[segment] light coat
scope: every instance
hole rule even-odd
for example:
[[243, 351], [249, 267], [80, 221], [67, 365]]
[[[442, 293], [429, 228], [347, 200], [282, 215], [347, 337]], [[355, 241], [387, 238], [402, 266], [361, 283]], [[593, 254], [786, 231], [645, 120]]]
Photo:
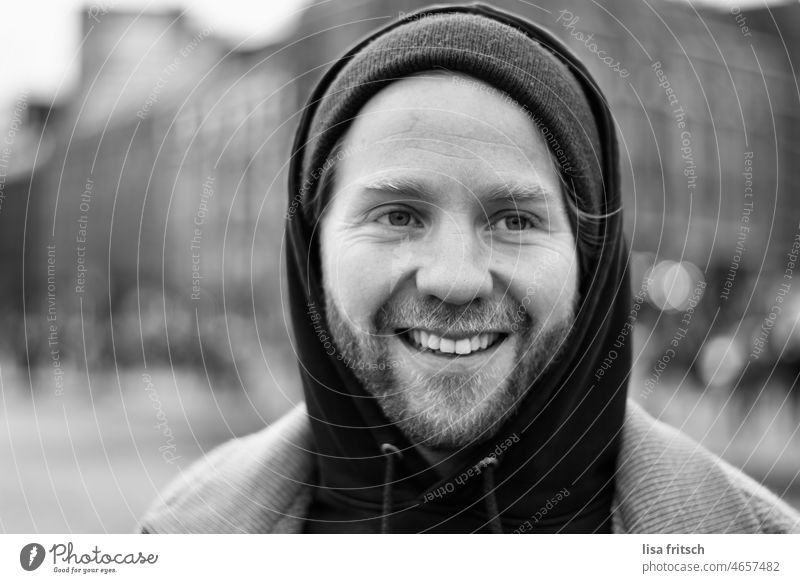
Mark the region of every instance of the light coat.
[[[620, 455], [618, 459], [612, 515], [613, 533], [800, 533], [800, 514], [755, 481], [676, 430], [654, 419], [629, 400], [622, 430]], [[224, 443], [197, 462], [172, 483], [141, 521], [140, 530], [154, 533], [300, 533], [311, 502], [314, 465], [311, 430], [304, 405], [300, 404], [274, 424], [254, 434]]]

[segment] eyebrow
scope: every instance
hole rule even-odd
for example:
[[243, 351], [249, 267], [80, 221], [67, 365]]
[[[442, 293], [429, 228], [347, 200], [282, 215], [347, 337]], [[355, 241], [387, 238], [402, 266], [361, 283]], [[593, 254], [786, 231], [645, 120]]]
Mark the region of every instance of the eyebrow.
[[[497, 185], [488, 190], [485, 194], [480, 194], [476, 197], [482, 202], [489, 203], [502, 201], [517, 204], [527, 202], [545, 202], [558, 200], [557, 194], [539, 184], [510, 183]], [[435, 189], [426, 183], [410, 178], [398, 178], [382, 179], [362, 185], [361, 190], [365, 192], [387, 195], [400, 196], [411, 199], [430, 200]]]
[[428, 199], [432, 190], [428, 185], [413, 179], [405, 178], [387, 178], [368, 183], [361, 186], [361, 190], [372, 193], [403, 196], [408, 198], [423, 199]]
[[557, 195], [543, 186], [538, 184], [529, 184], [509, 183], [493, 187], [487, 194], [485, 198], [488, 202], [503, 201], [513, 203], [528, 202], [553, 202], [558, 200]]

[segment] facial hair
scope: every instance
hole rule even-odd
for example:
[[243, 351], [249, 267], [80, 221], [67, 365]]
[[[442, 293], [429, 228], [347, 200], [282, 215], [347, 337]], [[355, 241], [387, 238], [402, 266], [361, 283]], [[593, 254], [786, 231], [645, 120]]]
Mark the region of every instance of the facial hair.
[[[556, 360], [574, 323], [574, 306], [564, 318], [536, 326], [523, 306], [507, 297], [495, 304], [481, 298], [463, 306], [447, 304], [430, 297], [388, 301], [374, 316], [372, 330], [357, 329], [326, 292], [326, 317], [336, 346], [365, 390], [375, 398], [387, 419], [399, 427], [412, 443], [432, 448], [454, 450], [491, 438], [513, 413], [547, 367]], [[479, 330], [514, 330], [503, 342], [516, 342], [513, 359], [504, 362], [493, 353], [485, 366], [474, 372], [453, 371], [445, 359], [440, 370], [432, 373], [414, 366], [413, 359], [394, 358], [390, 343], [400, 341], [396, 331], [411, 328], [447, 330], [449, 335], [460, 336]]]

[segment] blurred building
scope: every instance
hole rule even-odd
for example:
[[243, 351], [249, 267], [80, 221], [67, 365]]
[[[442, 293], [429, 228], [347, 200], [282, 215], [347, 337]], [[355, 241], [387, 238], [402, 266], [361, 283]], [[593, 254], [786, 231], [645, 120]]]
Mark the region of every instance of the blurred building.
[[[219, 41], [210, 27], [201, 28], [178, 12], [155, 13], [109, 12], [98, 18], [83, 14], [82, 70], [78, 93], [66, 104], [57, 124], [49, 124], [45, 131], [56, 143], [47, 165], [34, 174], [32, 211], [29, 216], [29, 308], [39, 319], [47, 317], [48, 256], [55, 256], [55, 309], [50, 309], [62, 357], [82, 358], [84, 345], [89, 362], [147, 362], [147, 356], [177, 364], [188, 359], [199, 364], [198, 326], [215, 332], [205, 355], [213, 368], [217, 357], [232, 362], [236, 339], [220, 334], [231, 327], [226, 315], [281, 321], [278, 269], [283, 218], [285, 171], [294, 97], [285, 86], [290, 73], [284, 52], [272, 45], [257, 51], [240, 51]], [[48, 326], [30, 325], [42, 347]]]
[[[4, 332], [0, 337], [0, 364], [13, 363], [23, 368], [27, 365], [24, 351], [20, 349], [20, 339], [24, 338], [22, 314], [24, 310], [26, 295], [25, 280], [26, 270], [30, 271], [30, 263], [26, 261], [25, 248], [30, 249], [37, 243], [26, 230], [26, 218], [31, 207], [29, 203], [32, 195], [35, 210], [36, 193], [32, 189], [31, 176], [45, 167], [53, 152], [53, 139], [42, 131], [46, 120], [57, 116], [57, 112], [51, 110], [49, 105], [39, 102], [26, 93], [18, 95], [9, 111], [0, 113], [0, 164], [0, 267], [4, 275], [0, 278], [0, 327]], [[40, 293], [42, 289], [37, 287], [36, 292]]]

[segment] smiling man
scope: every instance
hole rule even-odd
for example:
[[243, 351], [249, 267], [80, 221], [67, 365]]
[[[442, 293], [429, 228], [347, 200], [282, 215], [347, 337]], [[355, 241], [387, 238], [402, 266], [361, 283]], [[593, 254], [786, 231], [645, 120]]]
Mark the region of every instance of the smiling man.
[[[328, 71], [309, 100], [297, 132], [291, 166], [287, 220], [287, 274], [296, 347], [306, 402], [264, 431], [220, 447], [182, 476], [143, 520], [144, 532], [573, 532], [787, 532], [800, 528], [799, 515], [763, 488], [678, 433], [658, 423], [625, 399], [632, 358], [629, 344], [631, 300], [622, 219], [614, 126], [603, 96], [583, 66], [553, 37], [531, 23], [484, 6], [430, 9], [388, 26], [355, 47]], [[613, 349], [616, 357], [597, 374]]]
[[395, 364], [376, 368], [354, 367], [354, 372], [385, 413], [417, 445], [451, 451], [491, 437], [524, 396], [531, 379], [536, 378], [556, 354], [573, 325], [577, 292], [577, 256], [558, 172], [544, 140], [521, 107], [482, 82], [462, 83], [460, 76], [448, 73], [415, 75], [389, 85], [366, 104], [346, 134], [342, 151], [350, 152], [335, 169], [335, 180], [330, 181], [331, 196], [320, 222], [320, 235], [327, 316], [335, 342], [349, 362]]

